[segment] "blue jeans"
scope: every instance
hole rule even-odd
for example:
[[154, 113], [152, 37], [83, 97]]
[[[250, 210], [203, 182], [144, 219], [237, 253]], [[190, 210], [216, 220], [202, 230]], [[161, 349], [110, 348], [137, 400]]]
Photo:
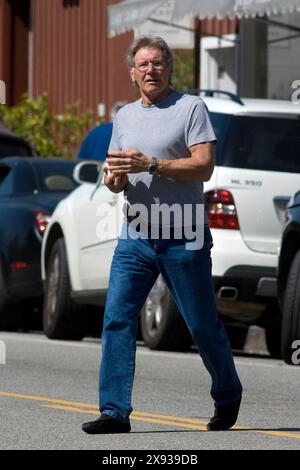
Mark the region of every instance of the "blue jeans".
[[[100, 411], [126, 423], [132, 410], [131, 399], [135, 367], [136, 339], [139, 313], [157, 277], [161, 273], [189, 329], [203, 361], [212, 379], [211, 395], [216, 404], [228, 404], [240, 398], [242, 389], [235, 367], [231, 349], [224, 326], [218, 317], [212, 280], [210, 250], [212, 246], [212, 239], [209, 228], [205, 225], [204, 244], [201, 249], [187, 251], [184, 240], [145, 239], [136, 234], [135, 238], [119, 238], [112, 262], [109, 287], [105, 311], [102, 338], [102, 357], [100, 369], [99, 390]], [[123, 230], [127, 230], [128, 225], [124, 225]]]

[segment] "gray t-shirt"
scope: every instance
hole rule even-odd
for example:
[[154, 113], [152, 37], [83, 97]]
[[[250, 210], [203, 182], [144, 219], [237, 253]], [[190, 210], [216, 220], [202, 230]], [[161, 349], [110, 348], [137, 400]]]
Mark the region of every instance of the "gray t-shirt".
[[[175, 159], [189, 157], [189, 147], [196, 144], [216, 140], [206, 106], [201, 98], [173, 91], [162, 102], [149, 106], [143, 106], [140, 99], [123, 107], [118, 113], [114, 121], [113, 130], [109, 151], [124, 151], [135, 148], [147, 156], [163, 159]], [[203, 182], [190, 182], [176, 181], [157, 175], [150, 175], [147, 171], [129, 175], [129, 183], [125, 192], [125, 197], [129, 206], [143, 204], [147, 209], [150, 215], [152, 205], [156, 206], [166, 204], [170, 207], [174, 204], [195, 206], [203, 203]]]

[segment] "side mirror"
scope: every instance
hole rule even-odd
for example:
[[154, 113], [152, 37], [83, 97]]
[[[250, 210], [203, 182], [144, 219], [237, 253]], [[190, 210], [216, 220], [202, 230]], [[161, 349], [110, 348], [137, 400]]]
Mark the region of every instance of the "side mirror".
[[76, 182], [80, 184], [85, 183], [87, 183], [96, 184], [99, 179], [101, 172], [102, 165], [100, 162], [90, 161], [84, 161], [86, 162], [81, 162], [76, 165], [73, 172], [73, 177]]

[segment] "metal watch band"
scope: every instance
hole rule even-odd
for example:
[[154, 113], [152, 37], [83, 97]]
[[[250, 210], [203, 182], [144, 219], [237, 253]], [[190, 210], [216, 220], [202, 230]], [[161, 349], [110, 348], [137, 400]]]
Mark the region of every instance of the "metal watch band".
[[148, 171], [151, 175], [155, 174], [155, 173], [157, 170], [157, 159], [156, 157], [152, 157], [151, 163]]

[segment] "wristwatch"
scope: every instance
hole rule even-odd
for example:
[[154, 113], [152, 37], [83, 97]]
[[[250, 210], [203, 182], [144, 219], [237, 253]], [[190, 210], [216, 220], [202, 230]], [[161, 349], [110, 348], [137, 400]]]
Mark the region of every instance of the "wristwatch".
[[152, 175], [156, 173], [158, 165], [157, 163], [157, 159], [156, 157], [152, 157], [151, 163], [149, 168], [148, 171], [150, 175]]

